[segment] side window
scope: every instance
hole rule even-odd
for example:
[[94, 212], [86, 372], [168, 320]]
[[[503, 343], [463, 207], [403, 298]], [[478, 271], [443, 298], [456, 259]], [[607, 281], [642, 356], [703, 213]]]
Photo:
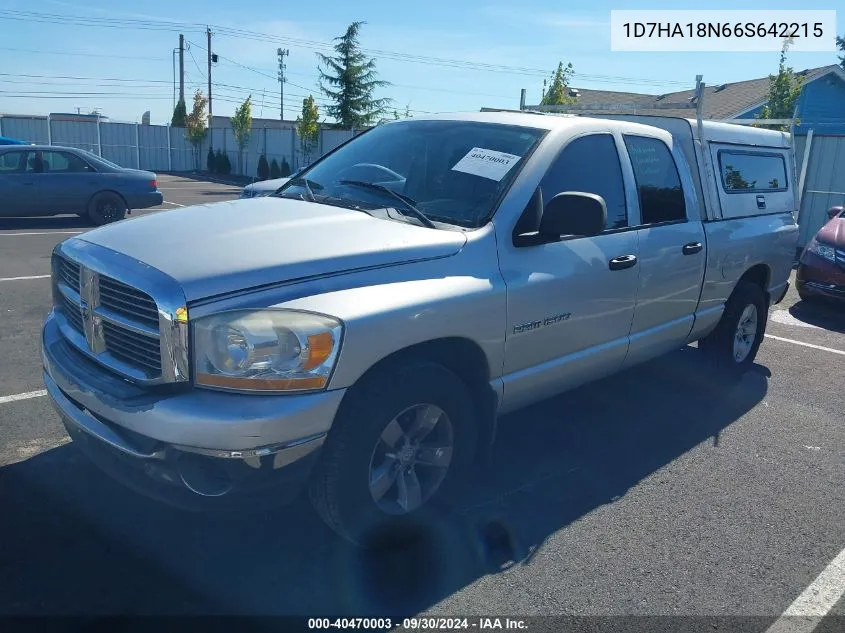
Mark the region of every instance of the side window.
[[18, 151], [11, 151], [0, 155], [0, 173], [6, 173], [22, 171], [21, 160], [24, 156], [26, 152]]
[[684, 195], [676, 164], [668, 147], [661, 140], [642, 136], [624, 135], [624, 139], [632, 164], [637, 186], [641, 212], [641, 221], [644, 225], [675, 221], [686, 220], [686, 211]]
[[89, 167], [87, 163], [75, 155], [64, 152], [44, 152], [44, 172], [73, 173], [92, 171]]
[[623, 178], [619, 157], [613, 136], [609, 134], [595, 134], [576, 139], [567, 145], [544, 177], [540, 185], [544, 201], [547, 202], [557, 194], [566, 191], [578, 191], [596, 194], [604, 198], [607, 209], [607, 230], [628, 227], [628, 221]]
[[787, 191], [787, 179], [785, 163], [783, 156], [778, 154], [759, 154], [744, 152], [734, 152], [722, 150], [718, 152], [719, 163], [723, 187], [727, 193], [745, 193], [783, 191]]

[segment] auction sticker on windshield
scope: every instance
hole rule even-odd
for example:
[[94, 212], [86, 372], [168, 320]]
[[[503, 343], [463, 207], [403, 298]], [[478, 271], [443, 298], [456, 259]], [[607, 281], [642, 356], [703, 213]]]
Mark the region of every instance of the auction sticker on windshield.
[[452, 170], [461, 172], [497, 181], [500, 181], [520, 158], [519, 156], [497, 151], [475, 147], [453, 166]]

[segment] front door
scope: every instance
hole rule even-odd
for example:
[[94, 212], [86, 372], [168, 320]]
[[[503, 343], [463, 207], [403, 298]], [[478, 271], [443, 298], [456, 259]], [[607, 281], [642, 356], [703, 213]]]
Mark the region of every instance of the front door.
[[614, 372], [622, 366], [628, 347], [628, 337], [633, 316], [638, 279], [636, 231], [627, 231], [628, 217], [622, 170], [615, 140], [611, 134], [591, 134], [571, 140], [563, 149], [540, 183], [543, 200], [547, 201], [562, 191], [577, 191], [597, 194], [605, 198], [608, 214], [607, 230], [599, 236], [570, 239], [555, 243], [518, 248], [509, 240], [499, 240], [500, 267], [507, 286], [507, 326], [505, 350], [503, 411], [516, 409], [525, 404]]
[[27, 150], [12, 150], [0, 154], [0, 217], [14, 217], [40, 214], [43, 210], [41, 203], [42, 201], [36, 180], [36, 174], [35, 153]]

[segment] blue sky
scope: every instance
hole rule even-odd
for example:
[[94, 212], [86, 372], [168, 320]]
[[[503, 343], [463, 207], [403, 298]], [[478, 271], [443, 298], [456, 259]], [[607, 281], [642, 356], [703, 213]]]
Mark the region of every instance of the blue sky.
[[[539, 101], [543, 78], [536, 70], [552, 71], [559, 61], [572, 62], [577, 75], [572, 85], [583, 88], [660, 93], [692, 88], [698, 72], [709, 85], [768, 75], [776, 69], [778, 53], [623, 53], [610, 51], [610, 10], [614, 8], [675, 9], [702, 7], [680, 0], [651, 2], [638, 7], [600, 0], [578, 5], [548, 0], [530, 0], [520, 3], [503, 0], [428, 0], [416, 3], [393, 0], [324, 0], [319, 3], [284, 3], [273, 0], [215, 3], [204, 0], [146, 0], [142, 3], [117, 3], [112, 0], [2, 0], [0, 14], [0, 113], [37, 114], [98, 110], [115, 120], [138, 121], [144, 111], [151, 110], [153, 124], [168, 121], [172, 111], [172, 49], [178, 45], [178, 30], [130, 24], [115, 28], [79, 25], [77, 20], [60, 18], [51, 23], [8, 19], [5, 9], [87, 18], [198, 23], [272, 36], [251, 39], [216, 33], [212, 48], [222, 59], [213, 69], [215, 114], [231, 115], [237, 103], [252, 93], [255, 117], [279, 118], [279, 84], [275, 81], [277, 46], [288, 48], [285, 118], [295, 118], [305, 94], [318, 96], [316, 49], [344, 31], [353, 20], [365, 20], [360, 42], [365, 49], [493, 65], [496, 71], [403, 60], [374, 53], [381, 78], [394, 84], [378, 94], [395, 100], [398, 109], [425, 112], [476, 110], [481, 106], [518, 107], [520, 88], [527, 88], [529, 104]], [[196, 28], [183, 30], [192, 45], [184, 60], [189, 92], [206, 84], [205, 34]], [[706, 9], [796, 9], [793, 2], [747, 0], [743, 5], [722, 1], [708, 3]], [[790, 63], [797, 69], [836, 63], [835, 53], [791, 53]], [[816, 2], [812, 9], [836, 9], [837, 2]], [[524, 69], [502, 71], [502, 66]]]

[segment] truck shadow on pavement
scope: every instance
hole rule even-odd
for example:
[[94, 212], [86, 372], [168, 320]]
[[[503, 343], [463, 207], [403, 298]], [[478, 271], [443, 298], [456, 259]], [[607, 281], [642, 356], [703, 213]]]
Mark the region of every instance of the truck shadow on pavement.
[[625, 495], [634, 486], [704, 441], [718, 446], [720, 433], [761, 401], [768, 390], [768, 370], [758, 365], [740, 381], [729, 383], [709, 375], [696, 350], [689, 348], [505, 417], [488, 467], [480, 470], [470, 492], [449, 510], [431, 516], [420, 526], [424, 537], [412, 547], [367, 553], [348, 546], [319, 521], [304, 498], [285, 508], [251, 515], [186, 513], [145, 499], [104, 477], [69, 444], [0, 470], [0, 567], [9, 571], [0, 576], [0, 614], [90, 614], [366, 615], [403, 617], [423, 611], [490, 573], [530, 562], [547, 538], [588, 513]]

